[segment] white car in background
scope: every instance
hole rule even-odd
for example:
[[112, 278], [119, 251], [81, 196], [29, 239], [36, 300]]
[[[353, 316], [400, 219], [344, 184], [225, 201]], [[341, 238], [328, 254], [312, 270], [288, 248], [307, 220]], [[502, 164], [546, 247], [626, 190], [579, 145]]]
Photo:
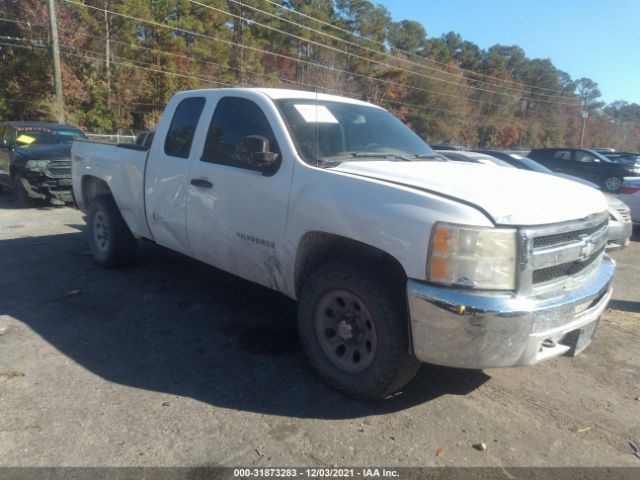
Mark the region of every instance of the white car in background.
[[636, 178], [634, 179], [625, 180], [621, 189], [619, 198], [629, 207], [632, 221], [635, 223], [640, 223], [640, 179]]

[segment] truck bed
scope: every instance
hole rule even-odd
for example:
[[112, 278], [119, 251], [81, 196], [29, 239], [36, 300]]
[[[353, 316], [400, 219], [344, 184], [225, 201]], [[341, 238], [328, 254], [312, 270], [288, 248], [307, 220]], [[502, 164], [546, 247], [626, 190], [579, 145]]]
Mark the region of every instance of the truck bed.
[[144, 189], [144, 174], [149, 148], [130, 144], [120, 144], [116, 145], [84, 140], [73, 141], [71, 154], [72, 158], [72, 173], [73, 185], [76, 201], [80, 210], [86, 213], [88, 207], [79, 192], [83, 192], [82, 182], [92, 181], [93, 178], [104, 181], [109, 187], [124, 219], [135, 236], [149, 238], [151, 237], [145, 218]]

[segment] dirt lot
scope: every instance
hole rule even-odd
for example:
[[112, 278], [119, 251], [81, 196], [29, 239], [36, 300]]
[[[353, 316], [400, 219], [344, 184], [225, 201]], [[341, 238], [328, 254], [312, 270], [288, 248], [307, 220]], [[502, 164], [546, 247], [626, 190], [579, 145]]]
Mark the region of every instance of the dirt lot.
[[[561, 358], [530, 368], [465, 371], [425, 365], [412, 385], [398, 397], [374, 404], [355, 402], [333, 392], [313, 373], [301, 351], [294, 328], [295, 305], [286, 298], [150, 244], [143, 244], [137, 265], [120, 271], [105, 271], [94, 264], [84, 239], [82, 214], [68, 208], [14, 210], [6, 193], [0, 200], [0, 465], [131, 466], [137, 465], [346, 466], [549, 466], [640, 466], [628, 442], [640, 442], [640, 231], [628, 249], [614, 254], [619, 266], [614, 298], [591, 346], [578, 358]], [[486, 451], [474, 450], [473, 445], [485, 441]]]

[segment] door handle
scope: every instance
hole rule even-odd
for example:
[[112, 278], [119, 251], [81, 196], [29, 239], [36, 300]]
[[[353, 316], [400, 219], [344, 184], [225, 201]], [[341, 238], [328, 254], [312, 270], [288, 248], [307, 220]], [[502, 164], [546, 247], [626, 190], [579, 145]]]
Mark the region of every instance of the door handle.
[[191, 179], [190, 184], [196, 186], [196, 187], [205, 188], [212, 188], [213, 184], [207, 180], [203, 179]]

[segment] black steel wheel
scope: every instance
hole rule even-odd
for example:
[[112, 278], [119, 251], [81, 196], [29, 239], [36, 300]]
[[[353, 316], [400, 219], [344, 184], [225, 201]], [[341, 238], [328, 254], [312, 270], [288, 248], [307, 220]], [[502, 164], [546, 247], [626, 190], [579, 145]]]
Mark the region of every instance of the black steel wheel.
[[306, 279], [300, 291], [298, 306], [298, 328], [303, 347], [315, 369], [331, 386], [350, 396], [361, 399], [379, 399], [394, 393], [408, 383], [415, 375], [419, 367], [419, 361], [410, 353], [406, 310], [403, 305], [403, 297], [399, 294], [404, 285], [389, 285], [390, 279], [383, 272], [359, 259], [336, 259], [321, 266]]

